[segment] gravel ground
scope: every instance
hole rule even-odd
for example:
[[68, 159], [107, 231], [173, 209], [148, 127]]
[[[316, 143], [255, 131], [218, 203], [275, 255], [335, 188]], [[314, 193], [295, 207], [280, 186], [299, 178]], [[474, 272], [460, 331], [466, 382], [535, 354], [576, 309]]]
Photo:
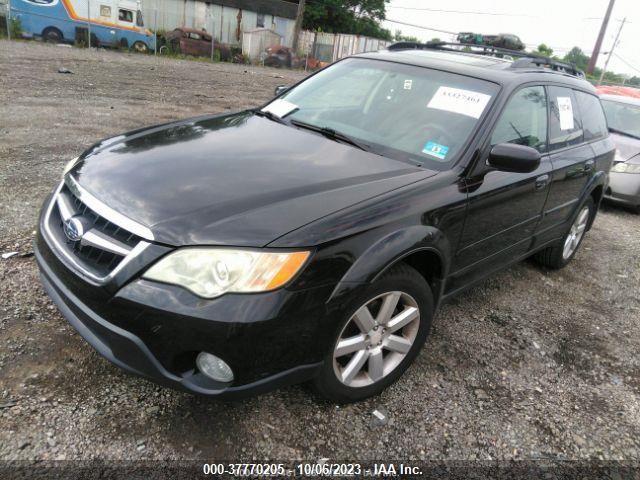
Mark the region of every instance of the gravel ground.
[[[258, 459], [435, 459], [640, 459], [640, 215], [608, 207], [601, 211], [573, 264], [561, 271], [545, 271], [526, 261], [484, 282], [441, 310], [425, 349], [403, 378], [379, 397], [341, 408], [318, 400], [305, 386], [296, 386], [237, 403], [224, 403], [163, 388], [122, 372], [95, 353], [63, 319], [40, 287], [31, 245], [40, 202], [57, 181], [64, 163], [100, 138], [140, 126], [211, 112], [240, 109], [269, 99], [275, 85], [294, 82], [303, 74], [248, 66], [168, 60], [113, 52], [95, 52], [37, 44], [0, 42], [0, 252], [18, 251], [18, 255], [0, 261], [0, 459]], [[372, 412], [379, 408], [389, 413], [387, 425], [373, 426]], [[74, 74], [57, 73], [62, 66]]]

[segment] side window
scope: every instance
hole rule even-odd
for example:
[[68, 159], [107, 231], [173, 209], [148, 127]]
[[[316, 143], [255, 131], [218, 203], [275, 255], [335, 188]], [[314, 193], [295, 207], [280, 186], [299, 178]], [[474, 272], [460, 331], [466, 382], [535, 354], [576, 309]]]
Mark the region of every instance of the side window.
[[583, 130], [578, 106], [573, 91], [568, 88], [552, 86], [548, 87], [550, 108], [550, 122], [549, 137], [550, 149], [553, 150], [562, 148], [583, 142]]
[[129, 22], [129, 23], [133, 23], [133, 12], [129, 10], [123, 9], [119, 9], [118, 12], [118, 17], [120, 21]]
[[600, 100], [594, 95], [579, 91], [574, 91], [580, 111], [580, 115], [583, 123], [584, 137], [585, 142], [605, 137], [608, 131], [606, 120]]
[[100, 16], [107, 17], [111, 17], [111, 7], [106, 5], [100, 5]]
[[547, 151], [547, 101], [544, 87], [540, 86], [524, 87], [515, 93], [510, 99], [497, 123], [491, 139], [491, 144], [512, 143], [532, 147], [541, 152]]
[[256, 27], [259, 28], [264, 28], [265, 24], [265, 16], [263, 13], [259, 13], [257, 14], [256, 23]]

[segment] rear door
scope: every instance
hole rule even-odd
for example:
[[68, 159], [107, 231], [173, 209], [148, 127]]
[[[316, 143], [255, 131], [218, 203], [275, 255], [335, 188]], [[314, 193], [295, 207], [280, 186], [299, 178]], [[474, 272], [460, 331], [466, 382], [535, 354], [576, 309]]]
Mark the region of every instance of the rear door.
[[547, 86], [549, 102], [549, 145], [550, 157], [553, 168], [551, 184], [543, 218], [538, 229], [537, 238], [540, 243], [550, 240], [563, 234], [566, 227], [565, 223], [570, 220], [587, 185], [588, 180], [595, 170], [595, 164], [593, 151], [591, 147], [584, 139], [584, 131], [581, 118], [580, 111], [574, 91], [570, 88], [555, 86]]
[[500, 143], [513, 143], [532, 147], [543, 153], [539, 168], [530, 173], [513, 173], [485, 169], [479, 177], [468, 181], [469, 203], [464, 229], [455, 263], [457, 283], [463, 285], [520, 257], [529, 251], [534, 232], [541, 217], [547, 194], [551, 170], [551, 164], [547, 155], [547, 101], [545, 87], [538, 85], [522, 87], [512, 95], [497, 121], [489, 143], [485, 147], [480, 161], [486, 163], [491, 147]]

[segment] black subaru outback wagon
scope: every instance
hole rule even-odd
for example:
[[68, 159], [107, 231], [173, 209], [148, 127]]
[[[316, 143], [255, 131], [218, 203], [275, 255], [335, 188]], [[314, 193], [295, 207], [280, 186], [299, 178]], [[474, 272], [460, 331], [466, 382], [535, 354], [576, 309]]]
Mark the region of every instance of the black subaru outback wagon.
[[615, 152], [595, 90], [569, 67], [534, 58], [507, 59], [496, 50], [477, 49], [479, 54], [438, 46], [400, 45], [386, 51], [349, 57], [307, 78], [259, 109], [230, 114], [205, 116], [137, 130], [98, 142], [66, 166], [63, 178], [45, 204], [39, 223], [36, 254], [44, 287], [69, 322], [100, 354], [124, 369], [162, 383], [206, 395], [229, 397], [260, 392], [288, 383], [311, 380], [322, 395], [336, 401], [353, 401], [374, 395], [399, 378], [419, 354], [439, 305], [493, 272], [533, 255], [546, 267], [561, 268], [572, 260], [596, 214]]

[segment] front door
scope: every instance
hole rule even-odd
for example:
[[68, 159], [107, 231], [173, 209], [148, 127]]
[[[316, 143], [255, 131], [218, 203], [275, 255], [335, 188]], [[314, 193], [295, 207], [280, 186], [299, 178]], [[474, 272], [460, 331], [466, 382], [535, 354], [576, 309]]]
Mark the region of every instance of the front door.
[[468, 204], [464, 229], [454, 263], [450, 288], [454, 290], [501, 267], [525, 254], [529, 250], [535, 229], [540, 220], [547, 196], [552, 167], [547, 154], [547, 101], [545, 89], [541, 86], [526, 86], [515, 92], [511, 97], [495, 125], [490, 144], [485, 147], [481, 162], [486, 163], [491, 147], [501, 143], [513, 143], [533, 147], [543, 154], [540, 166], [532, 173], [513, 173], [487, 169], [476, 178], [467, 180]]

